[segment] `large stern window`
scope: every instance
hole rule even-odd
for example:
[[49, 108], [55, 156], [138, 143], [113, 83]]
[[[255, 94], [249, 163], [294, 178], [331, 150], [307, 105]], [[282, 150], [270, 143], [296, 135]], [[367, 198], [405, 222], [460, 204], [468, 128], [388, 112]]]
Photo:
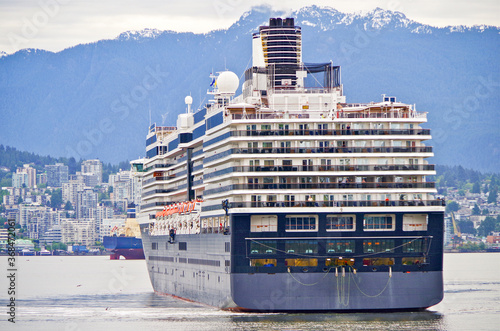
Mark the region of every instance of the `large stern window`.
[[363, 229], [366, 231], [389, 231], [395, 229], [395, 215], [391, 214], [366, 214], [363, 220]]
[[313, 215], [285, 215], [285, 227], [286, 231], [317, 231], [318, 226], [316, 221], [318, 221], [317, 216]]

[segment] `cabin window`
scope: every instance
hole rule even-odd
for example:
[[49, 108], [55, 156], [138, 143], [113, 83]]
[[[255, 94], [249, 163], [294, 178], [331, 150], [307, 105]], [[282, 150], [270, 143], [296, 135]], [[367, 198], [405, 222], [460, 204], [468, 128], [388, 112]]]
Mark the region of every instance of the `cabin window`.
[[403, 231], [427, 231], [427, 214], [404, 214], [403, 217]]
[[355, 222], [356, 218], [355, 215], [327, 215], [326, 220], [326, 229], [329, 231], [340, 231], [340, 230], [344, 231], [348, 230], [349, 231], [354, 231], [355, 229]]
[[286, 231], [317, 231], [317, 216], [311, 215], [285, 215], [285, 227]]
[[363, 220], [363, 229], [366, 231], [386, 231], [395, 229], [395, 215], [391, 214], [386, 215], [382, 214], [372, 214], [374, 215], [366, 214]]
[[426, 260], [425, 258], [419, 257], [403, 257], [402, 260], [402, 265], [406, 266], [411, 265], [418, 265], [424, 262], [428, 263], [428, 259]]
[[272, 267], [277, 265], [277, 260], [275, 259], [250, 259], [250, 266], [255, 267]]
[[252, 215], [251, 218], [251, 232], [277, 232], [277, 226], [278, 222], [277, 217], [276, 215]]
[[272, 147], [272, 142], [263, 142], [262, 145], [263, 148], [266, 149], [271, 149]]
[[251, 207], [261, 207], [261, 201], [262, 199], [260, 195], [251, 195]]
[[154, 242], [150, 243], [152, 244], [152, 250], [157, 250], [158, 248], [158, 243]]
[[274, 160], [264, 160], [264, 166], [274, 166]]
[[277, 242], [275, 241], [270, 241], [266, 240], [262, 241], [252, 240], [250, 243], [250, 254], [276, 254], [277, 246]]
[[363, 261], [363, 266], [390, 266], [394, 265], [394, 258], [364, 258]]
[[353, 258], [345, 258], [340, 257], [336, 258], [327, 258], [325, 261], [325, 266], [349, 266], [353, 266], [355, 262], [355, 259]]
[[327, 254], [352, 253], [356, 252], [355, 251], [355, 241], [353, 240], [327, 240], [326, 242], [325, 249]]
[[421, 238], [417, 239], [407, 239], [403, 240], [402, 249], [403, 253], [422, 253], [426, 252], [428, 247], [427, 240], [426, 238]]
[[394, 240], [379, 240], [375, 239], [377, 240], [364, 240], [363, 243], [363, 252], [366, 253], [376, 253], [387, 252], [389, 253], [393, 251], [395, 246], [394, 245]]
[[289, 240], [285, 242], [285, 252], [288, 254], [317, 254], [318, 252], [318, 241], [316, 240]]
[[318, 264], [318, 260], [315, 258], [297, 258], [295, 259], [285, 259], [285, 266], [292, 267], [298, 267], [317, 266]]
[[187, 242], [179, 242], [178, 247], [179, 250], [183, 250], [186, 251], [187, 249]]

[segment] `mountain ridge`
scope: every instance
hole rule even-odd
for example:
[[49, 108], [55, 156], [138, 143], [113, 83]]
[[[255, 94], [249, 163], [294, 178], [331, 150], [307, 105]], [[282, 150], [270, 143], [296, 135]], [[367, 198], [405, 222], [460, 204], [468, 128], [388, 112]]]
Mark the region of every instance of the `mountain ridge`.
[[[0, 143], [39, 153], [79, 158], [97, 157], [109, 163], [144, 155], [144, 142], [150, 117], [159, 124], [175, 125], [176, 115], [185, 110], [184, 95], [192, 94], [195, 106], [205, 103], [204, 94], [210, 82], [208, 76], [210, 72], [227, 68], [241, 75], [248, 66], [251, 55], [251, 33], [257, 31], [259, 24], [267, 24], [269, 17], [283, 15], [263, 6], [247, 12], [228, 28], [201, 34], [150, 29], [124, 32], [115, 38], [74, 46], [57, 53], [40, 50], [23, 50], [0, 58], [0, 114], [7, 120], [0, 122]], [[344, 89], [349, 102], [379, 101], [382, 93], [394, 95], [404, 102], [417, 104], [417, 109], [429, 110], [429, 126], [433, 132], [437, 163], [462, 166], [489, 171], [500, 168], [497, 144], [500, 138], [494, 125], [499, 119], [495, 110], [499, 100], [496, 74], [500, 72], [497, 56], [499, 49], [499, 27], [461, 29], [461, 33], [423, 25], [406, 18], [402, 13], [374, 10], [370, 14], [344, 14], [335, 9], [310, 6], [292, 13], [297, 25], [302, 26], [305, 62], [331, 61], [342, 66]], [[145, 89], [144, 81], [156, 82], [154, 89]], [[475, 97], [474, 90], [480, 88], [485, 97]], [[464, 149], [471, 153], [469, 158], [461, 158]], [[411, 32], [419, 27], [424, 33]]]

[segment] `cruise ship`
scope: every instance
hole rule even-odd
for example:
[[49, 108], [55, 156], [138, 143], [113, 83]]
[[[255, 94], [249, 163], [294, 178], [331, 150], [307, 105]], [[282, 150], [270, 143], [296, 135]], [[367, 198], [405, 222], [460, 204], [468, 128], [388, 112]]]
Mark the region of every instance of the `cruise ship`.
[[[398, 101], [395, 97], [383, 95], [380, 102], [347, 103], [341, 82], [341, 68], [331, 63], [305, 63], [302, 58], [302, 33], [292, 18], [271, 18], [268, 26], [262, 26], [252, 37], [253, 65], [239, 77], [234, 72], [224, 71], [214, 75], [209, 92], [211, 100], [204, 108], [192, 110], [192, 97], [186, 96], [186, 112], [179, 115], [175, 127], [151, 125], [147, 134], [146, 151], [142, 172], [141, 232], [148, 271], [155, 292], [206, 304], [219, 308], [246, 311], [329, 311], [418, 310], [435, 305], [443, 299], [443, 258], [444, 202], [436, 197], [435, 183], [427, 181], [427, 176], [435, 175], [435, 167], [425, 160], [434, 153], [425, 143], [431, 139], [430, 130], [423, 127], [427, 121], [426, 112], [416, 112], [415, 106]], [[241, 94], [236, 95], [242, 79]]]

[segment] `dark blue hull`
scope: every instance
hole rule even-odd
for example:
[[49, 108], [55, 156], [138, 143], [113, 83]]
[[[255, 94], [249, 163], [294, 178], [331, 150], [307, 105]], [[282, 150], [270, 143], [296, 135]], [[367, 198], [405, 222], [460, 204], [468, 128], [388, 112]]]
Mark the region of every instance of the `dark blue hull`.
[[103, 244], [106, 249], [112, 253], [111, 259], [119, 259], [120, 256], [124, 256], [126, 260], [127, 259], [144, 259], [144, 253], [141, 239], [134, 237], [124, 237], [108, 236], [103, 237]]
[[109, 236], [105, 236], [103, 239], [103, 243], [104, 247], [108, 250], [121, 249], [142, 249], [142, 241], [140, 238], [132, 237], [123, 237]]

